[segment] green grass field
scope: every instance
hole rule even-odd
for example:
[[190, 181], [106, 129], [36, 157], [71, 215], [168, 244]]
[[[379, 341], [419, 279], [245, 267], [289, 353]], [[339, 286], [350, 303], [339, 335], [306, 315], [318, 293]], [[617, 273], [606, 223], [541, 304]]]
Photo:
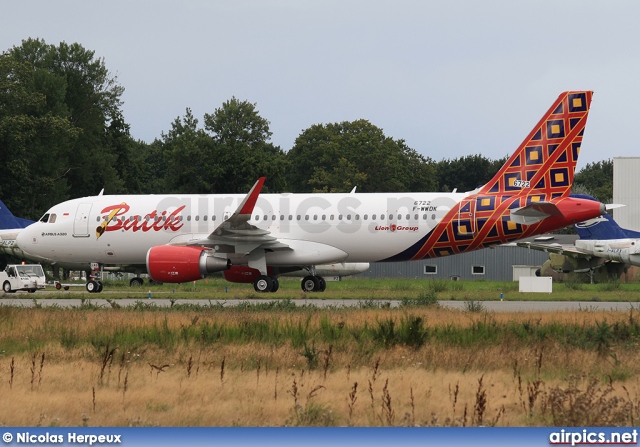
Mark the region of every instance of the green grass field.
[[[338, 282], [327, 282], [327, 291], [320, 293], [304, 293], [300, 288], [300, 280], [296, 278], [281, 278], [279, 292], [264, 294], [254, 292], [252, 284], [237, 284], [228, 282], [221, 278], [211, 278], [193, 283], [153, 285], [146, 284], [139, 288], [130, 288], [127, 281], [105, 281], [105, 294], [81, 294], [85, 298], [146, 298], [150, 290], [154, 297], [218, 300], [227, 299], [305, 299], [390, 300], [416, 299], [434, 293], [438, 300], [469, 300], [484, 301], [499, 300], [501, 292], [505, 300], [532, 301], [609, 301], [640, 302], [640, 283], [629, 283], [613, 282], [597, 284], [567, 283], [553, 283], [553, 293], [519, 293], [517, 282], [431, 280], [346, 278]], [[58, 294], [46, 295], [52, 298], [78, 297], [84, 289], [80, 287], [73, 287], [67, 292], [61, 290]]]

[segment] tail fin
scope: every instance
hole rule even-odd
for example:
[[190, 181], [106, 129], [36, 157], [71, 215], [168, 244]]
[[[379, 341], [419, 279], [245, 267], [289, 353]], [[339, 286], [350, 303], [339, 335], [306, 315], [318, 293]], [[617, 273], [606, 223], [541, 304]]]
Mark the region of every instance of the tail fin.
[[581, 240], [607, 240], [633, 238], [640, 238], [640, 233], [631, 230], [627, 230], [620, 227], [610, 214], [607, 213], [600, 217], [592, 220], [576, 224], [574, 226]]
[[2, 201], [0, 199], [0, 230], [7, 229], [15, 229], [24, 228], [30, 225], [33, 221], [16, 217], [15, 217]]
[[593, 92], [589, 91], [571, 91], [562, 93], [493, 179], [480, 189], [479, 194], [523, 193], [538, 196], [532, 201], [547, 201], [555, 198], [568, 196], [572, 185], [584, 130], [586, 123]]
[[[574, 227], [581, 240], [608, 240], [617, 239], [640, 238], [640, 232], [626, 229], [620, 227], [610, 214], [605, 213], [598, 218], [575, 224]], [[598, 200], [588, 195], [580, 194], [571, 194], [571, 198], [578, 198], [596, 201]]]

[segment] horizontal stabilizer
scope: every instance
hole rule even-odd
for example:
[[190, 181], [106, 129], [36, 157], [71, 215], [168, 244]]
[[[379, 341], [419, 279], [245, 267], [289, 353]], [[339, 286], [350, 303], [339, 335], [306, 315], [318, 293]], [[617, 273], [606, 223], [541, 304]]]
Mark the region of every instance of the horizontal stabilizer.
[[524, 207], [522, 207], [512, 210], [510, 214], [510, 220], [516, 223], [524, 225], [529, 225], [534, 224], [550, 216], [562, 216], [562, 213], [554, 203], [540, 201], [542, 202], [534, 202]]

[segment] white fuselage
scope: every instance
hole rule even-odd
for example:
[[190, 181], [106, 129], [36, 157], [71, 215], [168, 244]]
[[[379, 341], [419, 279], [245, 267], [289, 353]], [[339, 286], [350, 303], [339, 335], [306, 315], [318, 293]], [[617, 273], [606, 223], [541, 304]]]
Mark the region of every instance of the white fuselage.
[[[146, 253], [151, 247], [167, 244], [185, 244], [192, 240], [204, 239], [235, 211], [244, 195], [126, 195], [122, 196], [96, 196], [71, 200], [52, 207], [41, 220], [21, 231], [17, 239], [19, 247], [31, 257], [53, 263], [100, 263], [106, 265], [134, 264], [144, 266]], [[377, 262], [397, 255], [418, 242], [430, 232], [452, 207], [467, 195], [463, 193], [426, 193], [366, 194], [260, 194], [249, 222], [283, 243], [298, 248], [302, 245], [316, 243], [336, 248], [345, 254], [322, 262]], [[101, 235], [95, 231], [101, 225], [105, 228]]]
[[623, 239], [591, 240], [585, 240], [579, 239], [575, 241], [575, 247], [584, 253], [593, 255], [593, 256], [623, 263], [640, 266], [640, 239], [628, 238]]

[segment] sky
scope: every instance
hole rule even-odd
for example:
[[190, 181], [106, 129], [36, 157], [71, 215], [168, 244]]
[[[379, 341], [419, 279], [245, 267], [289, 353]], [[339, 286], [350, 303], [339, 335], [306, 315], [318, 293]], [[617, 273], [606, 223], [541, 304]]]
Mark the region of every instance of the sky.
[[232, 96], [255, 104], [260, 116], [270, 121], [271, 141], [287, 152], [301, 133], [312, 125], [365, 119], [383, 130], [387, 137], [404, 140], [408, 146], [436, 161], [477, 154], [493, 159], [511, 154], [563, 90], [595, 90], [578, 166], [615, 157], [640, 156], [634, 137], [640, 115], [640, 3], [635, 0], [503, 0], [393, 0], [227, 0], [113, 0], [106, 2], [79, 0], [6, 0], [0, 16], [0, 52], [20, 45], [23, 39], [40, 38], [53, 45], [76, 42], [96, 54], [124, 88], [122, 111], [135, 139], [151, 142], [170, 130], [172, 122], [190, 108], [202, 127], [204, 114], [213, 112]]

